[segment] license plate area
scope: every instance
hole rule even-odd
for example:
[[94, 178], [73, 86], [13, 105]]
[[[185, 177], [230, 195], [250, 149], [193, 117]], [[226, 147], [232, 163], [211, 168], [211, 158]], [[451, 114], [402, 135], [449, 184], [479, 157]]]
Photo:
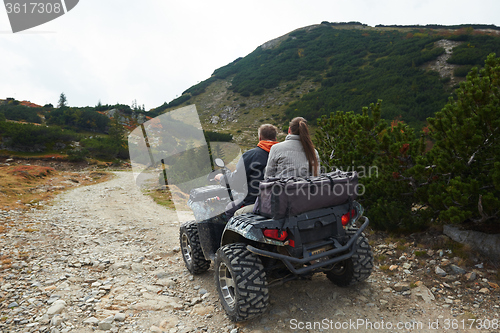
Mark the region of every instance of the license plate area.
[[328, 245], [326, 246], [325, 246], [309, 251], [309, 255], [311, 256], [319, 254], [327, 251], [334, 248], [332, 247], [334, 246]]

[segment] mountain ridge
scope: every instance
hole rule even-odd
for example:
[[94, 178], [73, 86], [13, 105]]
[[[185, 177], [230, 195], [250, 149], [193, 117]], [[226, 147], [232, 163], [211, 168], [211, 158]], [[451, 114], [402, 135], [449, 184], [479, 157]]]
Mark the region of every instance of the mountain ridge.
[[335, 23], [322, 23], [299, 28], [261, 44], [251, 53], [215, 70], [210, 78], [186, 90], [180, 97], [153, 110], [152, 114], [158, 114], [183, 105], [196, 104], [203, 124], [212, 130], [232, 133], [238, 143], [251, 146], [256, 139], [256, 130], [261, 123], [270, 122], [284, 129], [292, 116], [303, 115], [314, 124], [316, 118], [338, 110], [360, 112], [362, 107], [379, 99], [383, 99], [383, 117], [390, 120], [399, 117], [418, 129], [425, 125], [425, 119], [441, 109], [458, 84], [473, 66], [481, 66], [487, 54], [494, 52], [500, 54], [500, 28], [492, 25], [422, 26], [379, 26], [373, 27], [357, 22]]

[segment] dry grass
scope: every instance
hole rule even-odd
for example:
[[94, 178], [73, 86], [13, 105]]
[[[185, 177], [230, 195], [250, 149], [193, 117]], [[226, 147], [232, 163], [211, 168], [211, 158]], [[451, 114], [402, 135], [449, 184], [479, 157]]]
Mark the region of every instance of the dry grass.
[[422, 251], [418, 250], [416, 251], [414, 251], [415, 258], [416, 256], [417, 258], [427, 256], [427, 251], [423, 250]]
[[396, 249], [402, 252], [406, 251], [408, 248], [409, 247], [405, 244], [402, 244], [398, 243], [396, 247]]
[[461, 259], [459, 263], [457, 264], [462, 265], [472, 265], [473, 263], [473, 257], [478, 255], [473, 251], [473, 250], [470, 245], [458, 243], [450, 239], [446, 242], [445, 247], [446, 248], [451, 250], [453, 255]]
[[22, 206], [40, 195], [34, 194], [36, 187], [46, 183], [46, 179], [50, 176], [56, 177], [58, 173], [53, 168], [27, 165], [17, 165], [13, 166], [0, 166], [0, 208], [5, 209], [14, 209], [25, 208]]
[[21, 176], [26, 179], [43, 178], [50, 175], [56, 171], [54, 168], [50, 167], [34, 165], [20, 165], [16, 166], [13, 166], [5, 172], [14, 176]]
[[171, 192], [167, 189], [163, 190], [164, 189], [160, 189], [156, 190], [152, 190], [146, 191], [146, 195], [147, 194], [152, 197], [154, 201], [158, 204], [168, 208], [173, 209], [175, 208], [172, 198]]
[[[0, 166], [0, 209], [6, 210], [17, 209], [25, 209], [39, 202], [48, 202], [58, 193], [74, 186], [92, 184], [110, 179], [111, 174], [104, 172], [92, 172], [88, 174], [58, 171], [51, 167], [36, 165], [11, 165], [9, 166]], [[5, 232], [6, 224], [0, 225], [0, 233]]]

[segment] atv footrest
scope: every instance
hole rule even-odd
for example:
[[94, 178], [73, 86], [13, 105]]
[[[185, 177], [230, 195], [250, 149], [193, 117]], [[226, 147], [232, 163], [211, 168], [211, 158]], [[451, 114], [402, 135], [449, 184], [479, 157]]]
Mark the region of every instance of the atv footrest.
[[[269, 257], [281, 260], [292, 273], [299, 275], [307, 273], [316, 269], [337, 263], [349, 258], [353, 255], [356, 250], [356, 241], [369, 223], [369, 218], [362, 216], [366, 220], [359, 229], [344, 246], [337, 247], [327, 251], [301, 258], [297, 258], [256, 248], [250, 245], [246, 245], [248, 250], [258, 255]], [[305, 267], [295, 268], [292, 264], [300, 264], [304, 265], [313, 261], [318, 261]], [[327, 257], [335, 255], [346, 251], [350, 252], [325, 260], [319, 260]]]

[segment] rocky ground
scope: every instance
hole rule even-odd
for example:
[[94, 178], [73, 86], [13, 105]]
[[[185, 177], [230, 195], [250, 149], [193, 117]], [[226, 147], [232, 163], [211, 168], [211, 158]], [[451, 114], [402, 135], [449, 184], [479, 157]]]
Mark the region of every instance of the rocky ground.
[[178, 234], [179, 221], [189, 219], [189, 213], [178, 217], [176, 213], [156, 204], [136, 187], [130, 172], [116, 172], [116, 176], [108, 182], [87, 186], [81, 186], [61, 194], [53, 202], [38, 204], [27, 211], [0, 210], [0, 332], [92, 332], [96, 330], [115, 332], [252, 332], [326, 332], [338, 329], [347, 332], [437, 332], [471, 332], [480, 331], [499, 332], [500, 294], [498, 270], [487, 262], [465, 260], [448, 249], [446, 236], [429, 234], [419, 238], [395, 239], [374, 233], [369, 236], [375, 255], [375, 269], [369, 280], [351, 288], [337, 288], [321, 274], [314, 275], [312, 280], [295, 280], [270, 289], [271, 304], [266, 314], [249, 322], [234, 324], [227, 319], [218, 300], [213, 280], [213, 269], [199, 276], [191, 276], [185, 268], [179, 251]]
[[461, 42], [452, 41], [452, 40], [443, 39], [436, 42], [435, 44], [437, 47], [441, 47], [445, 49], [445, 53], [441, 54], [436, 60], [429, 62], [428, 68], [435, 71], [439, 73], [441, 78], [450, 78], [450, 86], [454, 86], [458, 82], [456, 77], [453, 74], [454, 69], [459, 66], [452, 64], [450, 64], [446, 61], [453, 55], [453, 48], [461, 44]]

